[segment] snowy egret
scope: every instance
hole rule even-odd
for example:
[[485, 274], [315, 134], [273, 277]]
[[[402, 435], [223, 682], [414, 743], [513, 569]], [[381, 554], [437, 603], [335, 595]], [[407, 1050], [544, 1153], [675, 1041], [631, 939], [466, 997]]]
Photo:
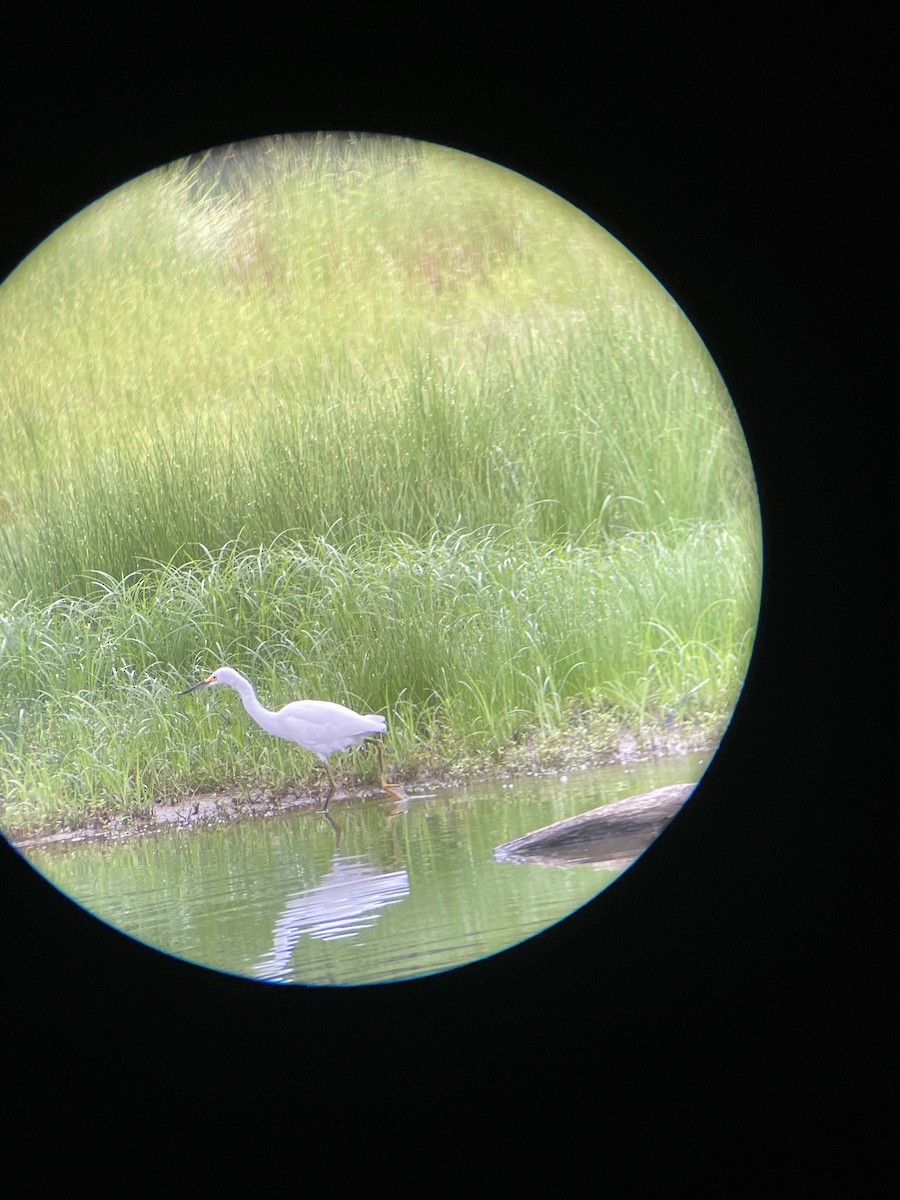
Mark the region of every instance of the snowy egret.
[[268, 710], [259, 702], [252, 684], [236, 670], [224, 665], [207, 678], [180, 693], [186, 695], [209, 685], [225, 685], [237, 691], [248, 714], [259, 726], [272, 735], [294, 742], [318, 756], [324, 765], [329, 778], [329, 789], [323, 808], [325, 812], [337, 786], [328, 761], [332, 754], [374, 739], [378, 750], [380, 769], [380, 785], [385, 792], [400, 800], [402, 796], [384, 780], [383, 746], [380, 737], [387, 729], [385, 718], [376, 714], [361, 715], [340, 704], [326, 701], [302, 700], [289, 703], [277, 711]]

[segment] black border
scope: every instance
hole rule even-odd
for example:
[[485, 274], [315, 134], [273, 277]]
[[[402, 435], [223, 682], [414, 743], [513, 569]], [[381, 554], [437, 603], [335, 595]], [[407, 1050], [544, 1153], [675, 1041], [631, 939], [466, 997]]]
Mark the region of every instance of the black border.
[[857, 134], [879, 103], [879, 81], [839, 28], [780, 15], [777, 23], [652, 15], [621, 21], [608, 10], [504, 11], [496, 22], [395, 5], [375, 17], [347, 3], [262, 22], [211, 11], [197, 31], [141, 18], [110, 45], [101, 20], [26, 18], [7, 45], [3, 273], [82, 205], [141, 172], [193, 150], [266, 133], [328, 128], [408, 134], [475, 152], [547, 184], [590, 213], [639, 257], [682, 305], [715, 357], [739, 411], [759, 476], [766, 541], [765, 600], [751, 673], [729, 733], [687, 811], [622, 880], [562, 925], [495, 959], [416, 983], [340, 991], [262, 987], [165, 959], [90, 919], [44, 886], [19, 856], [1, 844], [5, 1034], [13, 1052], [16, 1107], [36, 1123], [56, 1104], [80, 1130], [139, 1112], [139, 1142], [205, 1114], [211, 1126], [274, 1133], [289, 1172], [324, 1156], [336, 1167], [357, 1143], [385, 1164], [431, 1151], [447, 1176], [512, 1167], [517, 1186], [551, 1163], [550, 1176], [593, 1194], [623, 1158], [636, 1174], [661, 1161], [674, 1181], [693, 1163], [727, 1163], [743, 1181], [777, 1171], [832, 1182], [840, 1164], [841, 1112], [863, 1096], [857, 994], [862, 977], [876, 1015], [880, 1002], [854, 882], [861, 864], [835, 830], [845, 800], [832, 771], [824, 787], [822, 631], [834, 618], [821, 565], [826, 388], [846, 351], [833, 313], [842, 289], [835, 245], [854, 187], [866, 184]]

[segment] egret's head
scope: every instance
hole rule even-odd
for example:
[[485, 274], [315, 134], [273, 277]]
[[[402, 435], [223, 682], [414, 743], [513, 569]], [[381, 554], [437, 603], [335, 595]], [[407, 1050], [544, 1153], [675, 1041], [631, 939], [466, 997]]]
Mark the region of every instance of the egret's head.
[[231, 686], [235, 686], [242, 678], [237, 672], [230, 668], [226, 667], [221, 667], [208, 677], [179, 694], [184, 695], [189, 694], [203, 687], [220, 684]]

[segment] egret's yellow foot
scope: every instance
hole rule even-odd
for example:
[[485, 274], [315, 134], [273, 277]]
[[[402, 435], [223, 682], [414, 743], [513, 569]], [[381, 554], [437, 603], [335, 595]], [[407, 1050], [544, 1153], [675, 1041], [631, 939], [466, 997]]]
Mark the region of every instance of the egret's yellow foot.
[[380, 775], [380, 786], [385, 793], [393, 796], [396, 800], [402, 801], [406, 798], [392, 785], [387, 783], [385, 779], [385, 773], [383, 749], [383, 742], [379, 739], [373, 739], [376, 745], [379, 759]]

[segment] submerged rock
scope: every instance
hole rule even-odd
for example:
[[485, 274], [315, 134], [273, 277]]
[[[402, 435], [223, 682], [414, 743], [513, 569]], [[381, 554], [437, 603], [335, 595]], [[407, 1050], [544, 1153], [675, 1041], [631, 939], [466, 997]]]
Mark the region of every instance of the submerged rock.
[[524, 863], [552, 866], [591, 865], [608, 869], [622, 869], [641, 854], [673, 818], [694, 790], [695, 783], [669, 786], [599, 807], [575, 817], [563, 820], [500, 845], [493, 852], [494, 858], [501, 862]]

